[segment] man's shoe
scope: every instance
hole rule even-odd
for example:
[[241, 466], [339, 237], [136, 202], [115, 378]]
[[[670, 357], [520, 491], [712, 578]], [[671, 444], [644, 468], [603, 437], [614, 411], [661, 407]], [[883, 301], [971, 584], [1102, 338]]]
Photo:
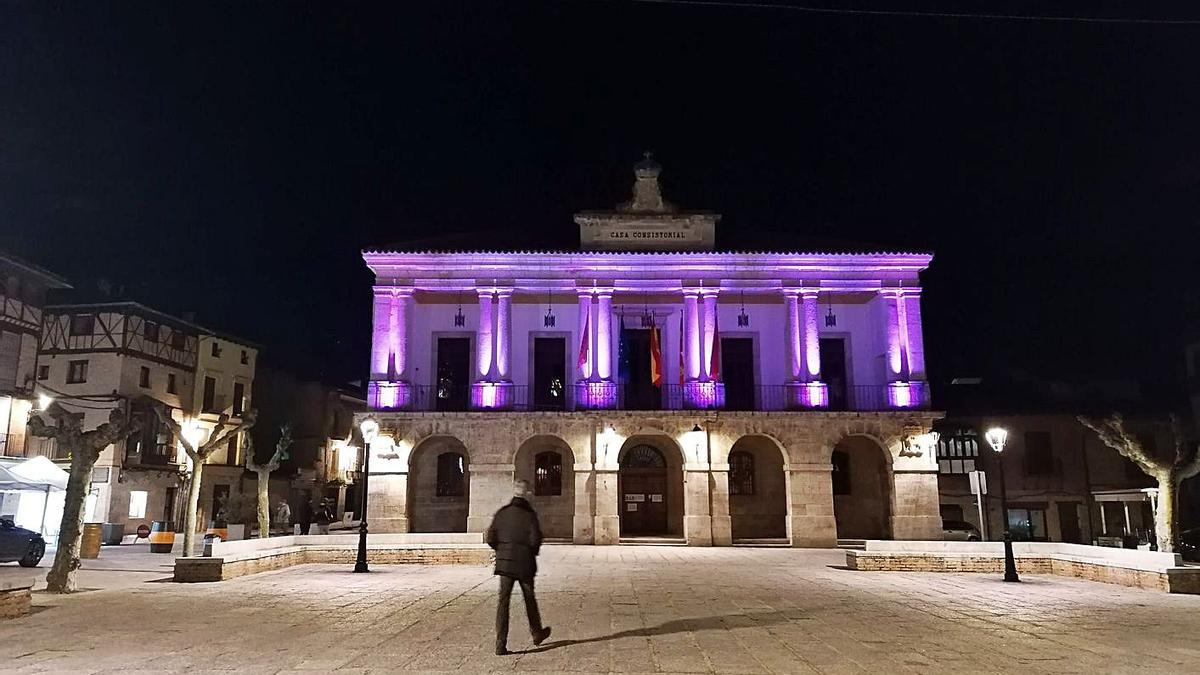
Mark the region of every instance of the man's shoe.
[[497, 646], [495, 652], [496, 656], [504, 656], [512, 653], [504, 646]]
[[533, 635], [533, 643], [535, 646], [539, 645], [543, 642], [550, 636], [552, 629], [549, 627], [545, 627]]

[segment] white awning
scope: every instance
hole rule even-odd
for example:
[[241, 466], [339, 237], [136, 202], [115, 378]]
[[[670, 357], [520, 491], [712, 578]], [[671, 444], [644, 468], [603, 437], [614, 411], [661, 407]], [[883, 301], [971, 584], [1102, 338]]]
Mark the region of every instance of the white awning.
[[1153, 504], [1157, 498], [1158, 488], [1142, 488], [1142, 489], [1108, 490], [1094, 491], [1092, 495], [1095, 501], [1102, 502], [1149, 502]]

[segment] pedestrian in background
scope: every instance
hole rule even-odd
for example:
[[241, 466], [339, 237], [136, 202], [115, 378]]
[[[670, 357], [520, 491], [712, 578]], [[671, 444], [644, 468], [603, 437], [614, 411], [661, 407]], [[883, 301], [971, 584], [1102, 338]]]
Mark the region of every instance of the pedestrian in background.
[[542, 542], [542, 535], [537, 515], [528, 499], [529, 489], [527, 481], [519, 480], [514, 483], [514, 496], [511, 502], [496, 513], [484, 539], [497, 552], [494, 574], [500, 577], [499, 595], [497, 608], [495, 654], [500, 655], [510, 654], [507, 648], [510, 600], [514, 581], [520, 585], [534, 645], [539, 645], [551, 634], [551, 628], [543, 627], [534, 591], [534, 581], [537, 571], [536, 559]]
[[329, 498], [325, 498], [320, 501], [315, 515], [318, 528], [318, 534], [324, 535], [328, 535], [330, 530], [330, 523], [334, 520]]
[[284, 531], [285, 534], [291, 534], [291, 509], [286, 499], [280, 499], [275, 514], [276, 526]]

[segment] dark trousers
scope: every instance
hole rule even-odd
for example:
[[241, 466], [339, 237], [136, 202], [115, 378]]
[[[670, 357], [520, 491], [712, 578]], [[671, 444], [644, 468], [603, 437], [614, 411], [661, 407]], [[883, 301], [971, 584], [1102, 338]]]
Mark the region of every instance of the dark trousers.
[[542, 630], [541, 618], [534, 593], [534, 580], [518, 580], [512, 577], [501, 575], [496, 618], [496, 647], [506, 647], [509, 627], [509, 607], [514, 582], [519, 582], [524, 600], [527, 615], [530, 627], [531, 635]]

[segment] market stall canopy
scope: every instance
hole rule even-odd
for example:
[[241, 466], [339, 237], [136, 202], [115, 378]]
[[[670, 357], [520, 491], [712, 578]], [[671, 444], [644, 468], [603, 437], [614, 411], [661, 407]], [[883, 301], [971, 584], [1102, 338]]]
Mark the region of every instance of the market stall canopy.
[[36, 456], [9, 468], [9, 471], [18, 478], [34, 484], [37, 489], [43, 489], [47, 486], [59, 490], [66, 490], [69, 474], [44, 456]]
[[47, 488], [45, 484], [30, 481], [19, 476], [9, 469], [0, 465], [0, 490], [28, 490], [45, 491]]

